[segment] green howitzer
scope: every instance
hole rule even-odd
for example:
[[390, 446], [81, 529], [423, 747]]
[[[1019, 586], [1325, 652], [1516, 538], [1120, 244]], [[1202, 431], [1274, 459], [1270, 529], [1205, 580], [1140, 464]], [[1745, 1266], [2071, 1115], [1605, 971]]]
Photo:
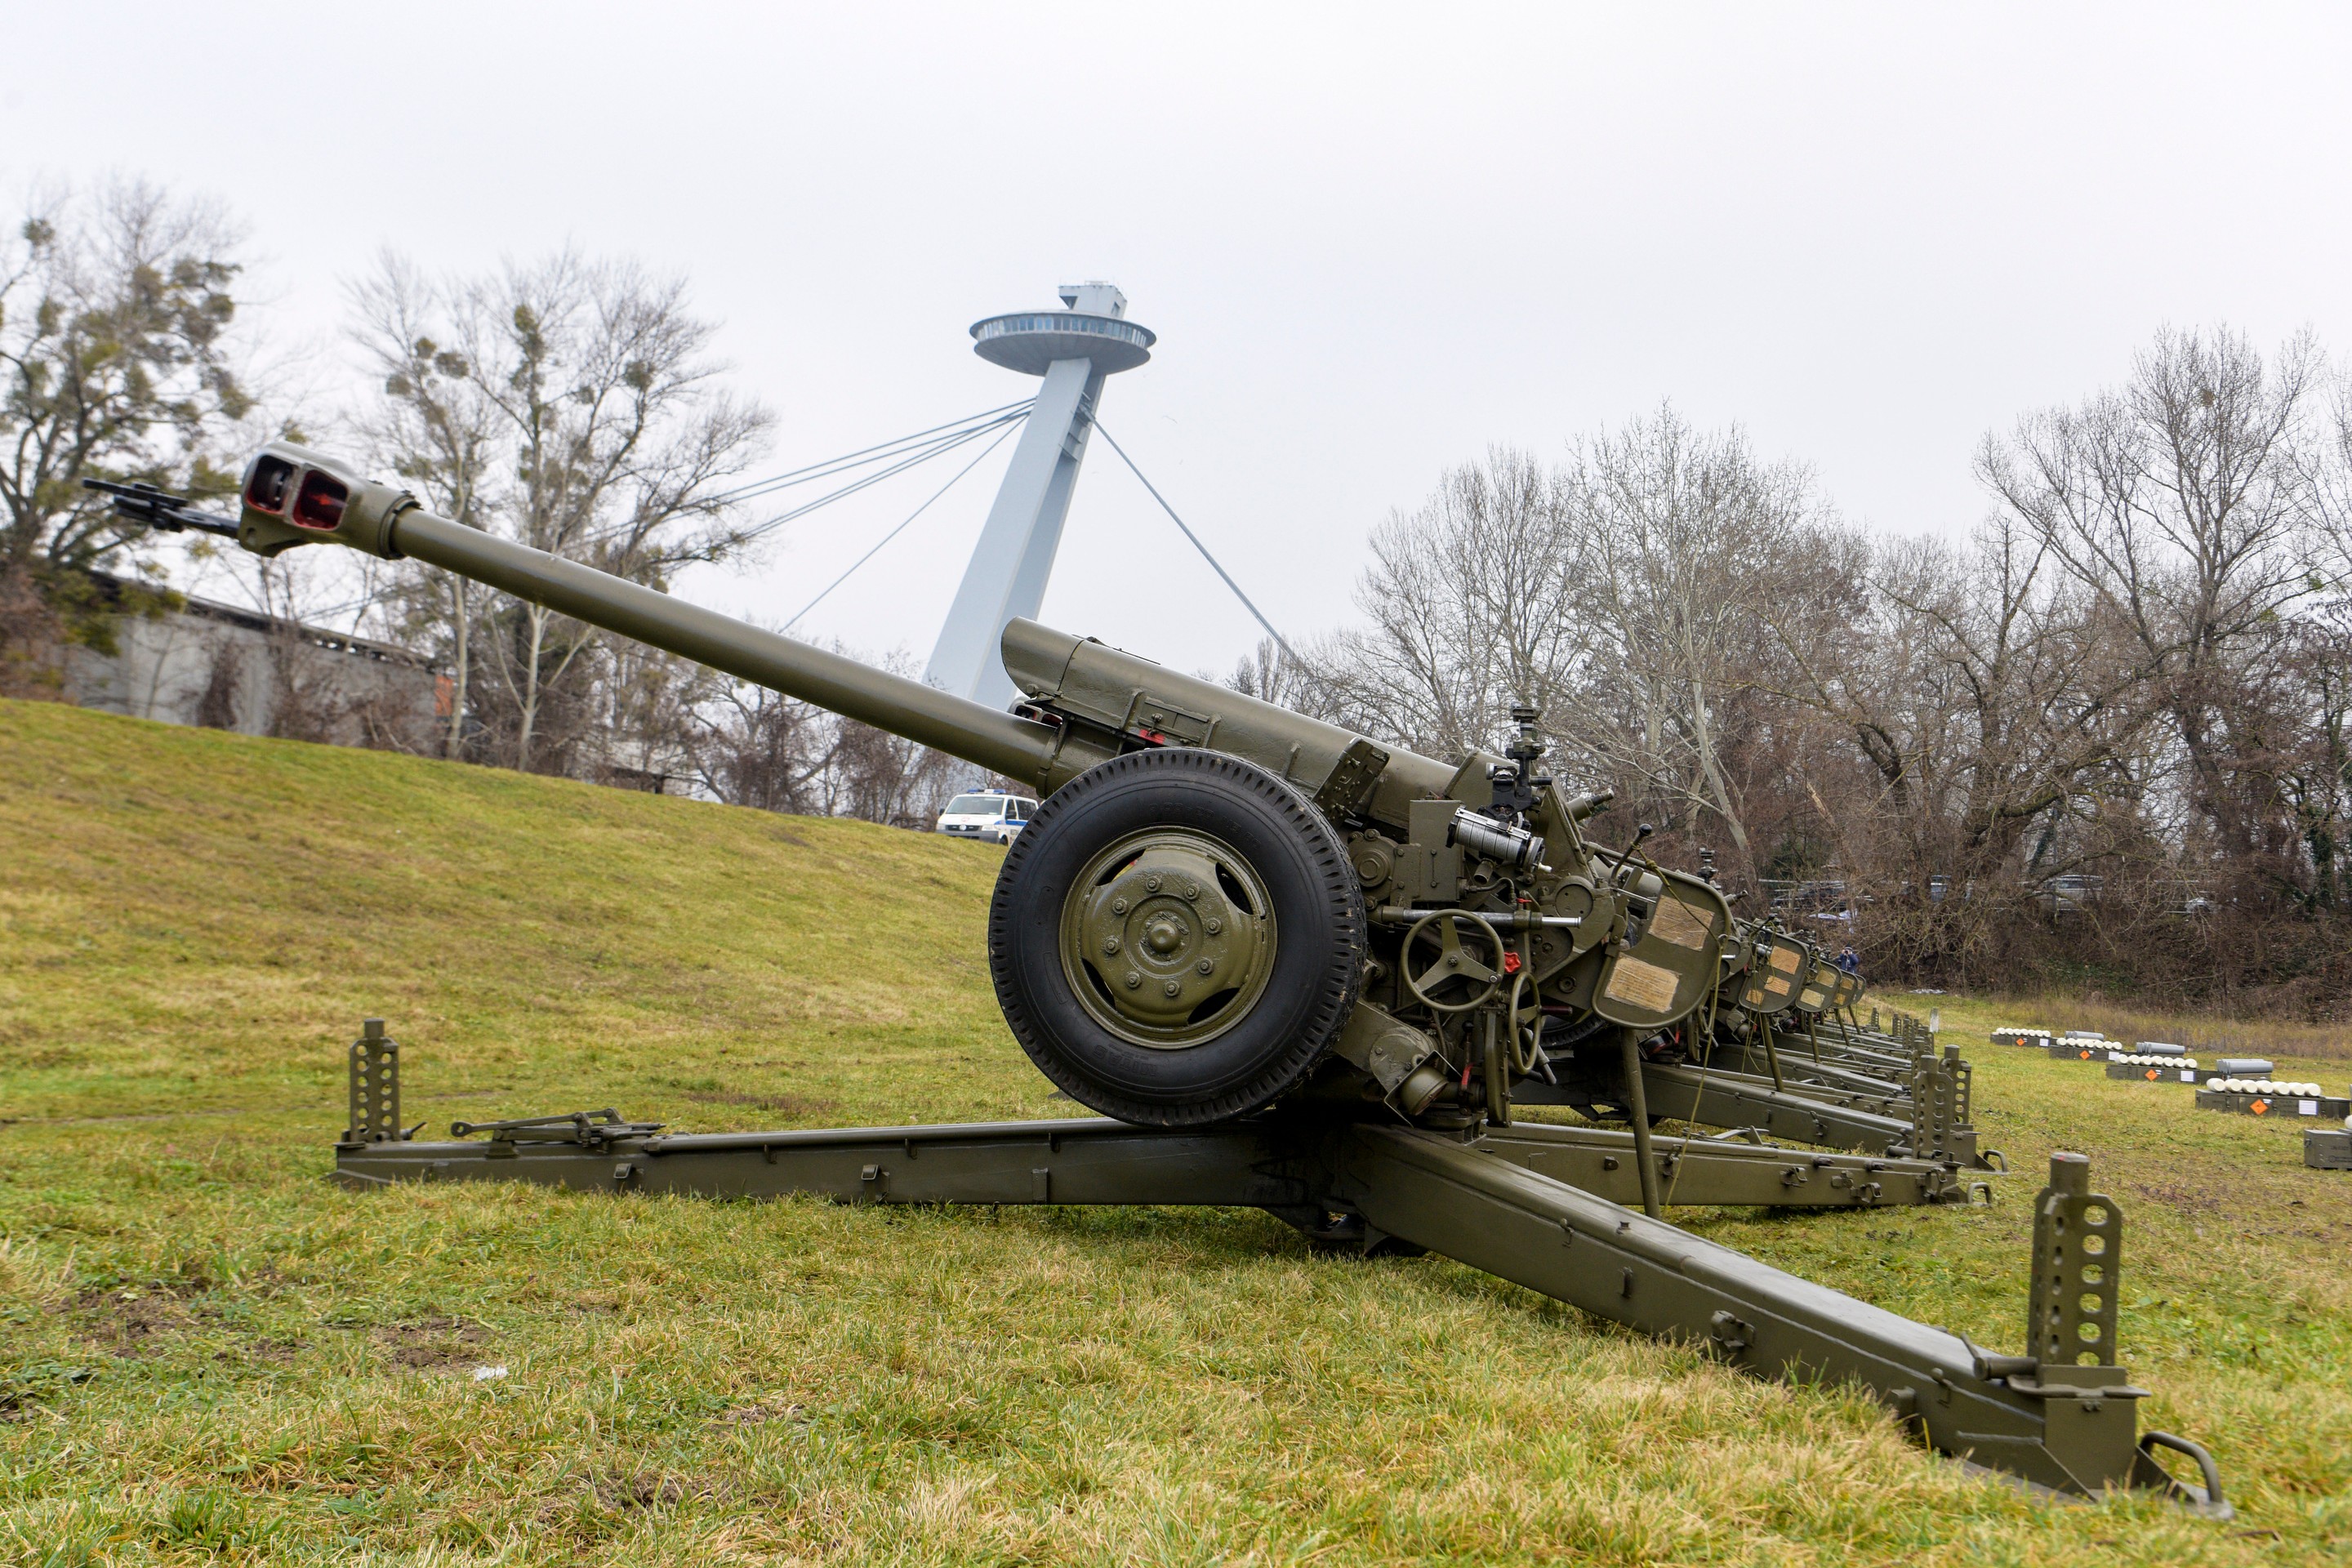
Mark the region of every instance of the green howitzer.
[[1176, 1127], [1229, 1119], [1297, 1095], [1381, 1101], [1424, 1125], [1507, 1120], [1513, 1079], [1573, 1070], [1635, 1106], [1634, 1129], [1646, 1138], [1633, 1045], [1689, 1017], [1711, 999], [1729, 907], [1706, 881], [1587, 844], [1578, 824], [1593, 807], [1537, 774], [1532, 710], [1510, 755], [1447, 763], [1402, 751], [1088, 640], [1016, 619], [1003, 633], [1003, 662], [1026, 700], [1003, 713], [425, 512], [409, 497], [301, 447], [278, 443], [256, 457], [244, 483], [239, 542], [263, 555], [320, 541], [426, 563], [937, 749], [1036, 787], [1044, 805], [1008, 854], [992, 907], [988, 950], [996, 990], [1013, 1033], [1042, 1071], [1080, 1103], [1130, 1122]]
[[[2210, 1459], [2191, 1443], [2137, 1429], [2137, 1390], [2113, 1357], [2116, 1252], [2093, 1281], [2066, 1241], [2087, 1222], [2121, 1228], [2082, 1163], [2054, 1167], [2035, 1256], [2032, 1353], [2008, 1357], [1809, 1283], [1662, 1222], [1667, 1203], [1845, 1208], [1968, 1201], [1951, 1160], [1652, 1137], [1646, 1052], [1710, 1037], [1722, 1003], [1731, 909], [1708, 881], [1588, 843], [1580, 826], [1604, 804], [1542, 778], [1533, 710], [1502, 756], [1428, 759], [1024, 620], [1005, 627], [1002, 652], [1023, 700], [1003, 713], [427, 513], [408, 495], [297, 446], [273, 443], [246, 472], [236, 537], [259, 554], [320, 542], [428, 563], [1034, 784], [1043, 804], [1003, 858], [987, 923], [991, 978], [1013, 1036], [1049, 1079], [1107, 1118], [969, 1126], [681, 1134], [608, 1110], [455, 1126], [453, 1142], [419, 1142], [400, 1124], [399, 1049], [374, 1020], [351, 1050], [351, 1123], [337, 1146], [337, 1179], [360, 1189], [394, 1181], [521, 1180], [593, 1190], [765, 1196], [803, 1191], [850, 1202], [1212, 1205], [1261, 1207], [1325, 1246], [1366, 1253], [1437, 1250], [1616, 1321], [1703, 1345], [1761, 1375], [1859, 1383], [1933, 1447], [2073, 1494], [2155, 1488], [2210, 1511], [2227, 1511]], [[1512, 1088], [1535, 1081], [1622, 1114], [1625, 1130], [1512, 1122]], [[2205, 1486], [2176, 1482], [2152, 1457], [2166, 1446], [2198, 1458]], [[2066, 1337], [2105, 1300], [2101, 1339]]]

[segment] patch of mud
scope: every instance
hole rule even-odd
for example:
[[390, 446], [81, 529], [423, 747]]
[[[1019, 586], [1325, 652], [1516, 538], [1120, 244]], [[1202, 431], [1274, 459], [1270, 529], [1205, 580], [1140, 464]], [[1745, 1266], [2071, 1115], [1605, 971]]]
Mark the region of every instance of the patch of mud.
[[[542, 1528], [579, 1529], [583, 1510], [605, 1515], [674, 1505], [691, 1496], [717, 1496], [711, 1488], [690, 1489], [685, 1481], [672, 1475], [651, 1472], [608, 1476], [581, 1487], [567, 1497], [544, 1502], [535, 1512]], [[603, 1532], [591, 1525], [592, 1534]]]
[[299, 1281], [280, 1268], [274, 1261], [265, 1260], [242, 1273], [237, 1282], [241, 1287], [267, 1297], [277, 1297], [289, 1293], [297, 1288]]
[[2176, 1183], [2153, 1182], [2126, 1184], [2129, 1191], [2181, 1213], [2219, 1213], [2229, 1207], [2219, 1195], [2209, 1191]]
[[836, 1102], [818, 1098], [807, 1098], [788, 1094], [761, 1094], [713, 1092], [687, 1092], [682, 1097], [698, 1103], [746, 1107], [793, 1117], [824, 1115], [838, 1109]]
[[159, 1352], [164, 1340], [193, 1326], [195, 1315], [184, 1300], [212, 1289], [210, 1280], [196, 1279], [121, 1287], [111, 1290], [84, 1289], [72, 1299], [69, 1309], [77, 1321], [77, 1336], [118, 1356], [135, 1357]]
[[713, 1418], [715, 1424], [729, 1426], [755, 1426], [775, 1421], [800, 1421], [804, 1408], [801, 1405], [773, 1401], [758, 1401], [730, 1408]]
[[88, 1368], [44, 1363], [21, 1368], [13, 1378], [0, 1384], [0, 1423], [26, 1419], [37, 1406], [89, 1380], [95, 1374]]
[[266, 1115], [300, 1108], [289, 1105], [264, 1107], [238, 1107], [210, 1109], [195, 1109], [162, 1112], [90, 1116], [73, 1116], [19, 1119], [31, 1125], [83, 1125], [172, 1121], [190, 1118], [249, 1117]]
[[480, 1349], [490, 1338], [486, 1329], [457, 1318], [436, 1316], [375, 1327], [371, 1336], [384, 1348], [394, 1364], [414, 1371], [445, 1372], [480, 1364]]
[[619, 1509], [644, 1508], [675, 1504], [684, 1500], [688, 1493], [686, 1485], [675, 1477], [642, 1472], [635, 1476], [608, 1478], [597, 1483], [595, 1489], [598, 1500], [607, 1508]]

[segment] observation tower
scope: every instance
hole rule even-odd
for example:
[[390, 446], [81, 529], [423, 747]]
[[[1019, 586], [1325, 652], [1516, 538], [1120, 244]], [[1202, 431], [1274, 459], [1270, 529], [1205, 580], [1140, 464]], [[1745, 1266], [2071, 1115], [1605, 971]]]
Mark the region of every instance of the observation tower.
[[981, 321], [971, 328], [976, 354], [994, 364], [1042, 379], [1033, 407], [925, 671], [926, 683], [1002, 710], [1013, 700], [1015, 687], [1003, 667], [998, 643], [1008, 620], [1038, 616], [1099, 396], [1108, 376], [1145, 363], [1157, 335], [1125, 319], [1126, 297], [1108, 282], [1092, 281], [1058, 289], [1065, 310], [1007, 314]]

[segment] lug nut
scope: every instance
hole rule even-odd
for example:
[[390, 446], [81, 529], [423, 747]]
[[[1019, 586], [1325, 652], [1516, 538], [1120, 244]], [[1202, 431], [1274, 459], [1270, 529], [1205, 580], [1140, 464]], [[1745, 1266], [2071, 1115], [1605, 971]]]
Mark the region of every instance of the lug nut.
[[1211, 974], [1215, 967], [1213, 959], [1208, 958], [1202, 958], [1196, 966], [1199, 973], [1203, 975]]
[[1183, 897], [1189, 900], [1196, 900], [1201, 891], [1197, 883], [1186, 882], [1183, 890]]
[[1223, 927], [1221, 919], [1211, 917], [1205, 922], [1204, 928], [1207, 934], [1213, 936], [1221, 933]]
[[1158, 892], [1161, 887], [1161, 878], [1156, 874], [1148, 874], [1144, 880], [1145, 889], [1149, 892]]
[[1134, 971], [1129, 971], [1125, 977], [1125, 984], [1128, 988], [1132, 989], [1139, 988], [1143, 981], [1139, 973]]
[[1117, 898], [1112, 901], [1111, 910], [1115, 915], [1123, 915], [1129, 910], [1129, 905], [1128, 900], [1123, 898]]
[[1119, 952], [1122, 943], [1117, 936], [1106, 936], [1102, 942], [1103, 952], [1108, 955], [1114, 955]]
[[1171, 979], [1164, 983], [1163, 989], [1165, 994], [1171, 998], [1178, 996], [1181, 988], [1179, 982]]

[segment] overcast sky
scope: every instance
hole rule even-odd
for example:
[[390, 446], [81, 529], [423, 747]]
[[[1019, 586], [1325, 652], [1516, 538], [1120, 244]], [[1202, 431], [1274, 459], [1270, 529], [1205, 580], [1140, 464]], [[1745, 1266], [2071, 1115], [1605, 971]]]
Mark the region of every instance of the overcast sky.
[[[570, 243], [685, 273], [741, 384], [780, 416], [771, 468], [791, 467], [1024, 395], [1034, 384], [975, 359], [965, 329], [980, 316], [1049, 304], [1060, 281], [1108, 278], [1160, 340], [1153, 363], [1110, 383], [1102, 419], [1286, 632], [1307, 636], [1346, 621], [1369, 528], [1496, 442], [1544, 453], [1670, 399], [1700, 424], [1740, 423], [1764, 455], [1805, 460], [1841, 510], [1885, 531], [1964, 532], [1982, 511], [1969, 458], [1986, 430], [2116, 381], [2158, 326], [2231, 322], [2267, 344], [2305, 325], [2347, 352], [2352, 33], [2344, 6], [1590, 7], [738, 5], [288, 6], [5, 3], [0, 187], [131, 173], [215, 197], [247, 221], [282, 339], [332, 342], [343, 283], [389, 243], [435, 268], [482, 269]], [[1187, 668], [1230, 668], [1255, 629], [1100, 443], [1083, 474], [1044, 617]], [[926, 656], [982, 519], [1009, 444], [803, 624], [803, 631]], [[682, 594], [779, 621], [953, 471], [924, 468], [794, 526], [750, 570], [689, 576]]]

